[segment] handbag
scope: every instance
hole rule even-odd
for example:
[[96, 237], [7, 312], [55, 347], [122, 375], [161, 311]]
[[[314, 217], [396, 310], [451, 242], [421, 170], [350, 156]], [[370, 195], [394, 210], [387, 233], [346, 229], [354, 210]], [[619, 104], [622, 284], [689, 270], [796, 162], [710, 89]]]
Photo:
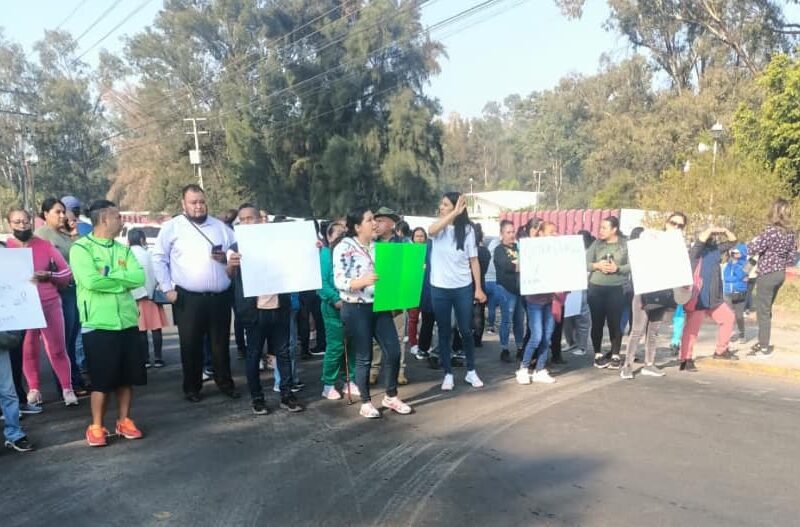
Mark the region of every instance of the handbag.
[[699, 260], [693, 274], [693, 283], [691, 287], [691, 295], [689, 301], [684, 306], [685, 311], [689, 312], [697, 310], [697, 305], [703, 284], [701, 270], [702, 272], [702, 260]]
[[743, 302], [746, 300], [746, 293], [744, 292], [734, 292], [729, 295], [730, 297], [731, 302], [735, 304]]
[[664, 290], [641, 294], [642, 309], [646, 311], [668, 308], [673, 308], [677, 306], [674, 295], [672, 288]]
[[153, 302], [159, 305], [167, 305], [171, 304], [164, 293], [158, 289], [155, 289], [151, 299]]

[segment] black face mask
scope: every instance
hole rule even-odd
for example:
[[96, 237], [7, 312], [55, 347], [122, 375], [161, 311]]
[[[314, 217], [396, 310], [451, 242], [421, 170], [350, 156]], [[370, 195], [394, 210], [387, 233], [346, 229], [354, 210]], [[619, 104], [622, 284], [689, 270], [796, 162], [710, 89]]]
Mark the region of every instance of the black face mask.
[[33, 232], [31, 228], [21, 230], [13, 230], [13, 236], [20, 241], [24, 243], [31, 239]]

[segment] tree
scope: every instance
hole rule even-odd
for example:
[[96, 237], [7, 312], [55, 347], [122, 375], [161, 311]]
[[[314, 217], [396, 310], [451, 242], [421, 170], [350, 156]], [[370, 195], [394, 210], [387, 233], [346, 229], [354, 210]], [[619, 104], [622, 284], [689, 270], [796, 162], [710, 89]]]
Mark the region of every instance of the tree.
[[800, 195], [800, 97], [800, 61], [793, 59], [786, 55], [776, 55], [756, 83], [760, 89], [760, 99], [751, 104], [742, 104], [735, 115], [734, 132], [737, 142], [745, 152], [779, 174], [789, 182], [795, 195]]

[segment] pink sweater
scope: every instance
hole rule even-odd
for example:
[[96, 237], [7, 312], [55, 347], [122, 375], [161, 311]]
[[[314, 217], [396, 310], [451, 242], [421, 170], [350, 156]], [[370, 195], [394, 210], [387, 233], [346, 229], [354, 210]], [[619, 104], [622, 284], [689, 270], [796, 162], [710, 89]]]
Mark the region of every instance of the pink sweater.
[[[51, 260], [55, 266], [51, 280], [46, 282], [37, 282], [38, 293], [42, 304], [46, 305], [60, 298], [58, 288], [68, 285], [72, 279], [72, 274], [70, 269], [60, 252], [49, 242], [35, 236], [29, 240], [28, 248], [32, 248], [34, 271], [50, 271]], [[23, 244], [13, 237], [8, 237], [7, 244], [8, 249], [23, 248]]]

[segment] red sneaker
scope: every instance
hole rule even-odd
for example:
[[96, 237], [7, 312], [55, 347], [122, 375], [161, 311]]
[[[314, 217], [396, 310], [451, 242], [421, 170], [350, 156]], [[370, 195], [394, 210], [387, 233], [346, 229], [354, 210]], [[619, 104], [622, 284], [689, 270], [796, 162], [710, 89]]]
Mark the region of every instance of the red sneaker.
[[108, 430], [102, 426], [96, 425], [90, 425], [86, 431], [86, 438], [87, 442], [90, 447], [101, 447], [107, 445], [107, 441], [106, 437], [108, 434]]
[[136, 427], [134, 423], [129, 417], [121, 421], [117, 421], [116, 428], [116, 433], [121, 436], [127, 439], [140, 439], [142, 436], [142, 432]]

